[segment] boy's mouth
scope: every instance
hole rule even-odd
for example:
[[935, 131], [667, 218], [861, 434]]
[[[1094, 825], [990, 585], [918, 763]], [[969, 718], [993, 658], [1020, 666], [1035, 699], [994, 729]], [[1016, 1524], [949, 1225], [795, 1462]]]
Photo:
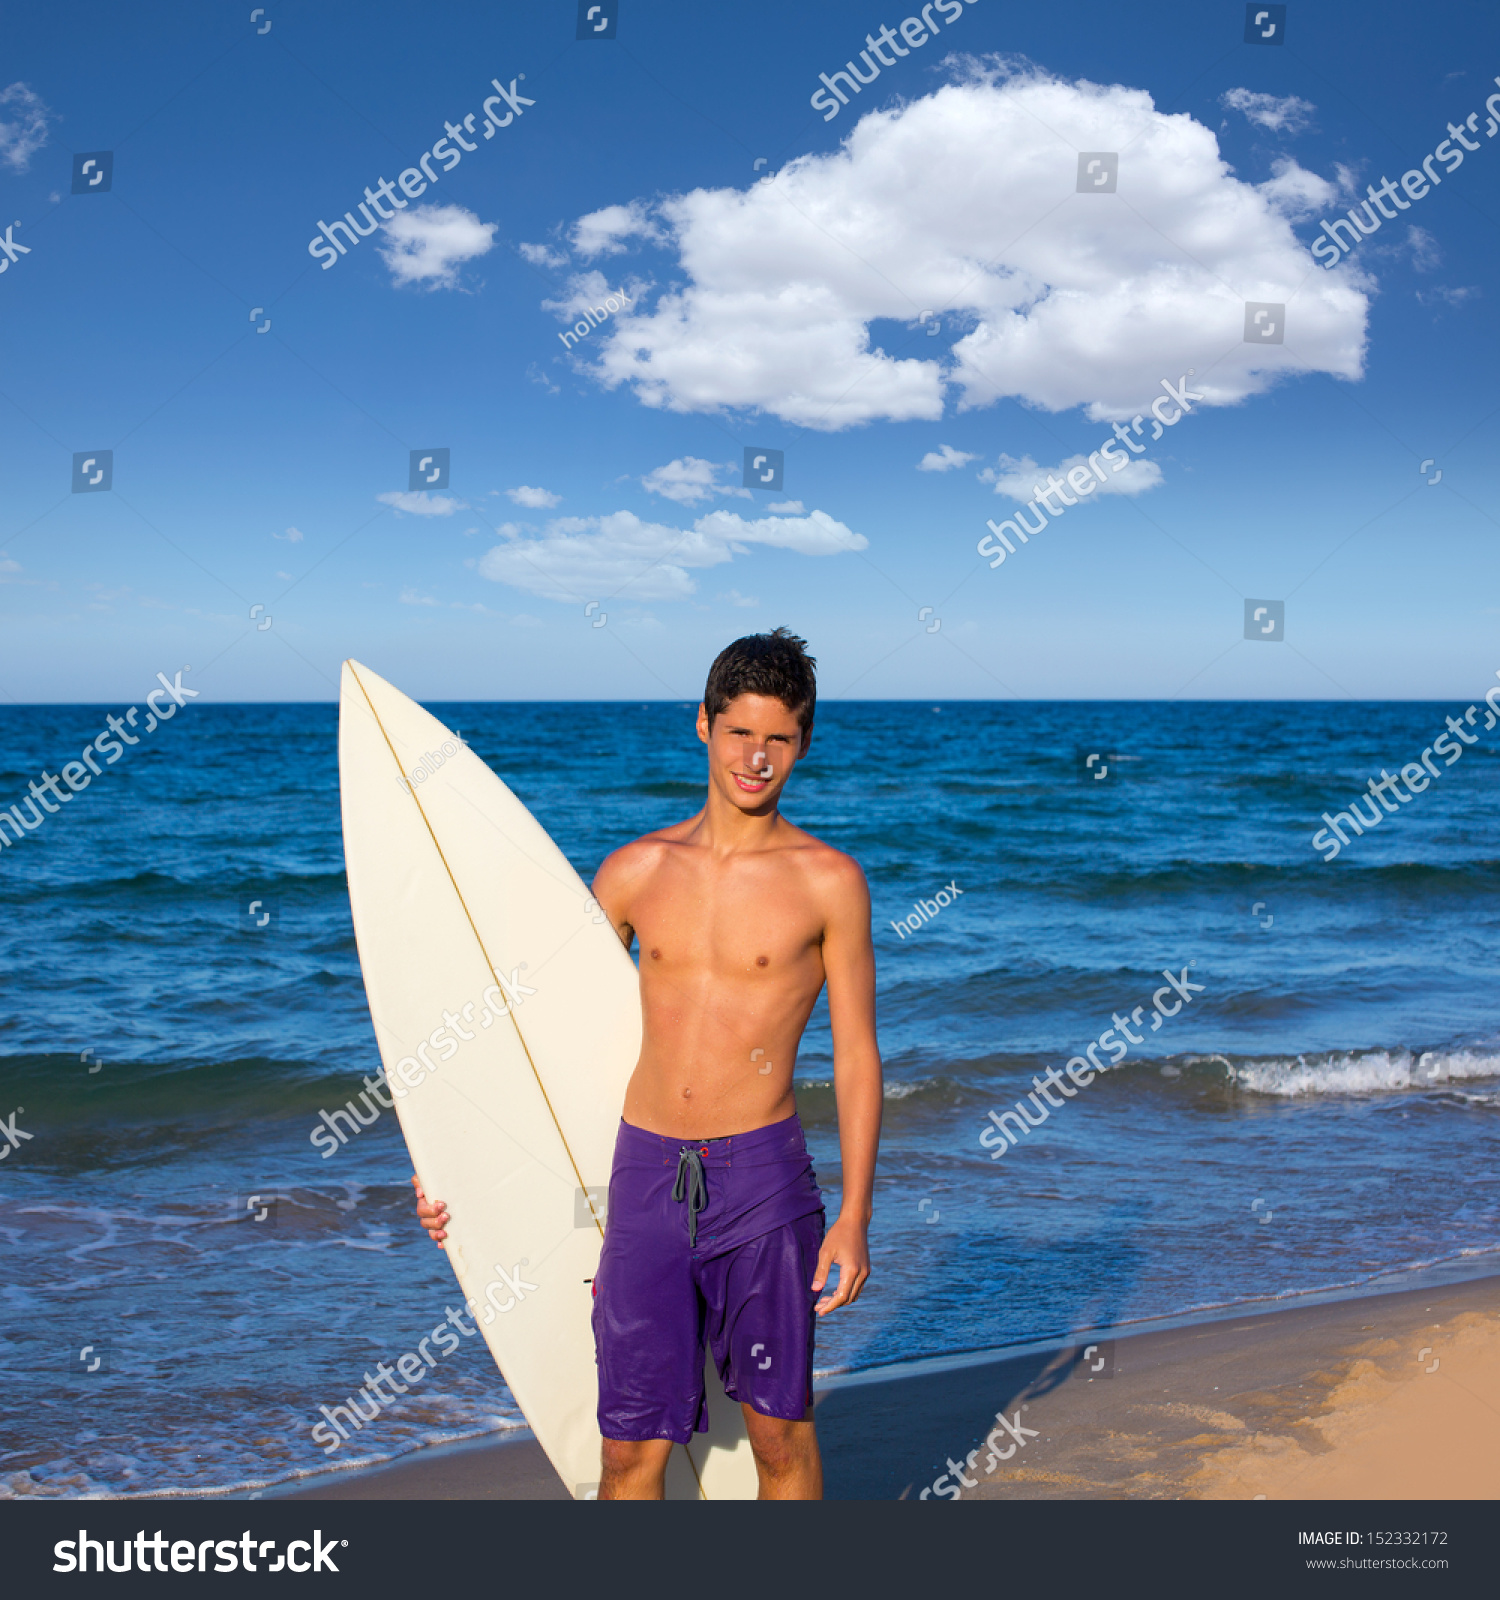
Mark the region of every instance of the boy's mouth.
[[770, 775], [764, 775], [744, 774], [736, 772], [733, 776], [736, 783], [743, 792], [750, 793], [758, 793], [764, 790], [771, 780]]

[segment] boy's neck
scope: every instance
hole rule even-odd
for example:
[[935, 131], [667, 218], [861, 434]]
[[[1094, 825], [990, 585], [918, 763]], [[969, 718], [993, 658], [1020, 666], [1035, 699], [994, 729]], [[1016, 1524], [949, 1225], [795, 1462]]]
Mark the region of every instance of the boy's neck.
[[710, 782], [705, 806], [700, 816], [696, 831], [701, 844], [715, 851], [730, 852], [763, 848], [783, 823], [777, 807], [764, 814], [746, 813], [726, 798]]

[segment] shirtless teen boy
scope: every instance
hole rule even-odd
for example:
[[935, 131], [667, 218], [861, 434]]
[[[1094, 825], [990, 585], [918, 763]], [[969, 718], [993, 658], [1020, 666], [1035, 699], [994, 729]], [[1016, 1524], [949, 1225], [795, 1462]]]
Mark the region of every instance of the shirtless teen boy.
[[[598, 1422], [603, 1439], [600, 1499], [661, 1499], [671, 1446], [708, 1427], [703, 1381], [705, 1335], [729, 1397], [741, 1401], [763, 1499], [818, 1499], [823, 1491], [811, 1392], [815, 1319], [855, 1300], [869, 1274], [867, 1239], [882, 1103], [868, 888], [857, 863], [784, 820], [777, 804], [794, 767], [809, 748], [815, 701], [814, 663], [801, 639], [782, 628], [734, 641], [713, 662], [696, 726], [709, 755], [707, 802], [695, 816], [622, 847], [602, 863], [592, 890], [627, 949], [638, 939], [644, 1042], [626, 1094], [614, 1158], [593, 1317], [599, 1376]], [[826, 981], [832, 1027], [841, 1155], [842, 1207], [828, 1231], [793, 1096], [793, 1068], [803, 1028]], [[441, 1200], [428, 1201], [417, 1185], [418, 1217], [440, 1247], [450, 1218]], [[836, 1266], [837, 1286], [817, 1299]]]

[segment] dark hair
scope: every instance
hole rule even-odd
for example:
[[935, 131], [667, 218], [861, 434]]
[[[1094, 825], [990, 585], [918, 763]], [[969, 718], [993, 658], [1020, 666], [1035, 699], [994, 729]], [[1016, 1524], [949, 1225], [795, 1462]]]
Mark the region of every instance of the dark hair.
[[704, 699], [709, 727], [730, 702], [742, 694], [756, 694], [778, 699], [795, 715], [804, 734], [812, 725], [816, 696], [815, 659], [807, 653], [806, 642], [782, 626], [769, 633], [752, 634], [736, 640], [719, 653], [708, 674]]

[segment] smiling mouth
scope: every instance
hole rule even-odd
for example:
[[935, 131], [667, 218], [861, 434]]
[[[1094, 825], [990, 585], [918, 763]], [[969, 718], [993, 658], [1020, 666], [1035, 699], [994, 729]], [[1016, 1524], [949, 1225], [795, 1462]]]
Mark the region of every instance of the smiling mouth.
[[732, 775], [742, 791], [752, 793], [759, 793], [768, 785], [771, 780], [769, 775], [763, 776], [736, 773]]

